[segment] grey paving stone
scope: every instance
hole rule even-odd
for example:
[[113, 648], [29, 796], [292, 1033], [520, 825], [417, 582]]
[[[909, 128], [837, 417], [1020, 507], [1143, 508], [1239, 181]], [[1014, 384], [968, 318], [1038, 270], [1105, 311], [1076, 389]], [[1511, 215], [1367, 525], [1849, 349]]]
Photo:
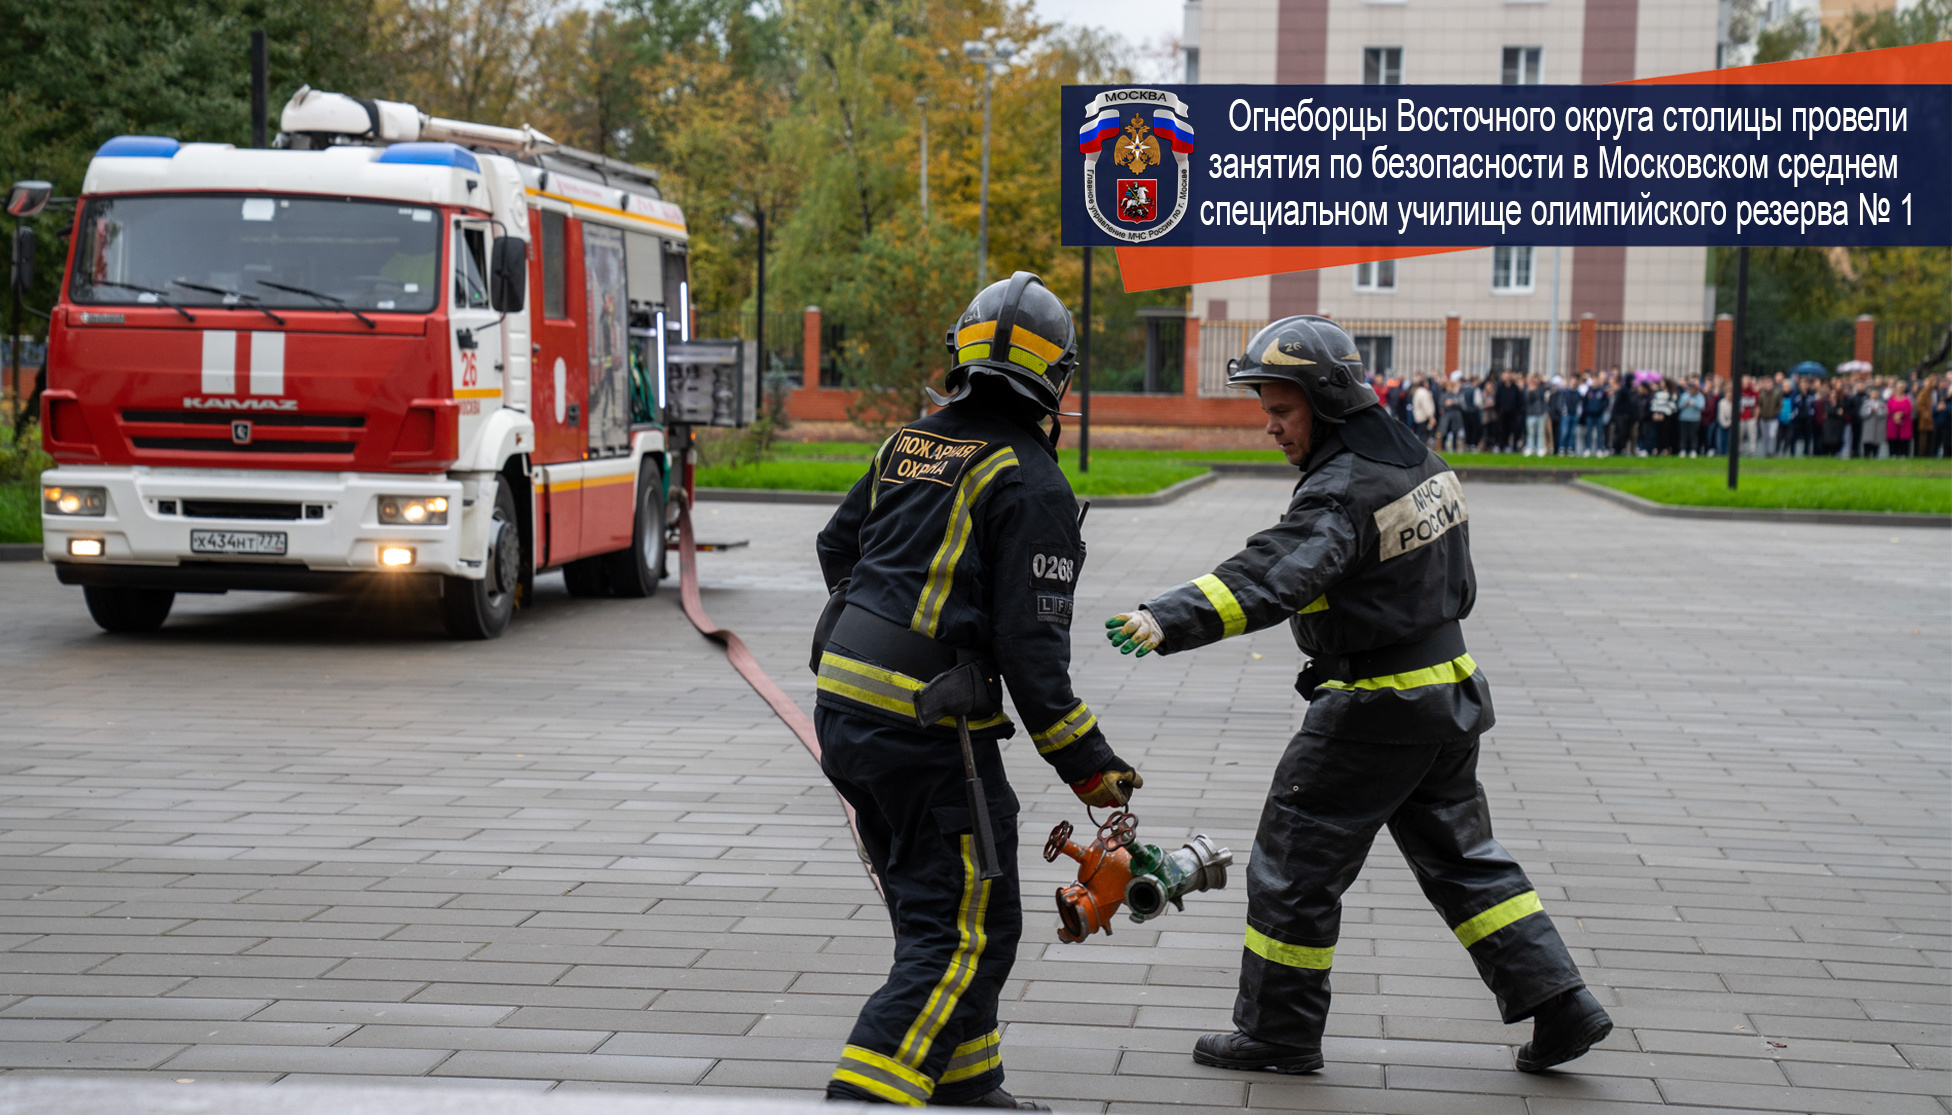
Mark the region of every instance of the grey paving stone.
[[412, 1048], [489, 1051], [500, 1050], [545, 1053], [582, 1053], [594, 1050], [612, 1035], [608, 1032], [555, 1029], [528, 1029], [508, 1026], [474, 1027], [452, 1027], [413, 1025], [365, 1025], [339, 1043], [339, 1047]]
[[192, 1023], [176, 1020], [130, 1020], [116, 1019], [104, 1023], [77, 1039], [84, 1042], [183, 1043], [269, 1046], [274, 1045], [298, 1045], [321, 1046], [331, 1045], [352, 1034], [356, 1027], [346, 1023], [282, 1022], [253, 1020]]
[[259, 1045], [210, 1043], [191, 1046], [168, 1061], [164, 1067], [188, 1074], [201, 1070], [254, 1072], [344, 1072], [391, 1075], [421, 1075], [450, 1056], [449, 1050], [391, 1049], [354, 1049], [331, 1047]]
[[[703, 1095], [812, 1095], [890, 956], [885, 919], [812, 762], [664, 593], [647, 601], [572, 601], [552, 575], [507, 638], [466, 647], [441, 640], [433, 611], [261, 594], [182, 598], [164, 631], [137, 641], [101, 637], [44, 566], [0, 567], [0, 708], [0, 1052], [13, 1073], [115, 1072], [303, 1082], [369, 1079]], [[1021, 738], [1004, 749], [1023, 808], [1026, 938], [1002, 1010], [1011, 1088], [1075, 1111], [1192, 1115], [1244, 1110], [1589, 1115], [1599, 1112], [1928, 1111], [1938, 1115], [1952, 1043], [1952, 913], [1943, 665], [1952, 655], [1943, 609], [1952, 572], [1942, 541], [1861, 529], [1649, 520], [1559, 488], [1469, 486], [1481, 596], [1466, 632], [1501, 715], [1479, 764], [1500, 835], [1526, 866], [1618, 1030], [1589, 1057], [1543, 1079], [1507, 1068], [1529, 1026], [1508, 1026], [1386, 840], [1347, 897], [1325, 1074], [1301, 1079], [1197, 1071], [1186, 1054], [1199, 1031], [1228, 1026], [1244, 908], [1241, 887], [1192, 897], [1186, 911], [1079, 946], [1056, 946], [1046, 896], [1071, 873], [1038, 859], [1035, 837], [1078, 811]], [[1136, 806], [1148, 839], [1210, 832], [1246, 863], [1268, 769], [1299, 719], [1293, 644], [1276, 628], [1185, 656], [1120, 657], [1079, 623], [1076, 680], [1117, 747], [1150, 775]], [[701, 530], [754, 539], [750, 549], [700, 556], [707, 609], [743, 636], [790, 696], [811, 706], [804, 636], [826, 595], [808, 554], [824, 508], [726, 504], [701, 507]], [[1094, 512], [1079, 615], [1109, 614], [1212, 567], [1285, 503], [1280, 481], [1226, 480], [1173, 507]]]
[[711, 1059], [640, 1056], [625, 1057], [588, 1054], [573, 1054], [461, 1051], [446, 1061], [436, 1072], [441, 1075], [625, 1082], [632, 1083], [697, 1084], [714, 1063]]

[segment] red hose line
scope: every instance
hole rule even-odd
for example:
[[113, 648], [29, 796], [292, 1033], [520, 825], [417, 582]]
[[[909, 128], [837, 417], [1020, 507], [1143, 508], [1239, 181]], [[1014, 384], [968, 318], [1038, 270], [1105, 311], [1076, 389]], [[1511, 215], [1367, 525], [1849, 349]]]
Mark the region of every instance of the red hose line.
[[[678, 513], [681, 605], [688, 618], [702, 635], [723, 645], [730, 663], [796, 736], [818, 764], [822, 754], [812, 720], [765, 672], [740, 636], [715, 624], [703, 610], [697, 585], [696, 548], [688, 501], [680, 499], [675, 502]], [[855, 809], [836, 791], [858, 856], [872, 884], [885, 901], [885, 894], [860, 838]]]

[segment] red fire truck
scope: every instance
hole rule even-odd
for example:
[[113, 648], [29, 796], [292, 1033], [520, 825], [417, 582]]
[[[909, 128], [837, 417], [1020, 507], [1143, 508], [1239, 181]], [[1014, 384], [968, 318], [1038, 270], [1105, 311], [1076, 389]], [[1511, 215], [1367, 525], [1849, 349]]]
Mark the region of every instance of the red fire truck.
[[273, 150], [125, 135], [100, 147], [84, 178], [61, 298], [53, 312], [42, 416], [45, 447], [59, 464], [42, 477], [45, 553], [63, 583], [83, 586], [91, 615], [108, 631], [149, 631], [163, 624], [177, 592], [332, 591], [383, 578], [422, 580], [437, 588], [448, 632], [463, 639], [499, 636], [541, 571], [560, 568], [573, 595], [649, 596], [664, 573], [668, 500], [686, 462], [693, 424], [743, 425], [758, 398], [751, 346], [691, 339], [686, 220], [645, 168], [557, 144], [538, 132], [428, 117], [410, 105], [303, 89], [286, 106]]

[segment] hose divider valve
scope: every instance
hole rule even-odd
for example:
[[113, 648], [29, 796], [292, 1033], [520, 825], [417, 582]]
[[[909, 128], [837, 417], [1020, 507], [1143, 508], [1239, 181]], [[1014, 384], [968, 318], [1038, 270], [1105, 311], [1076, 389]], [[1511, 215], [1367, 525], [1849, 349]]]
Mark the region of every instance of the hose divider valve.
[[1136, 840], [1136, 815], [1120, 809], [1109, 816], [1090, 845], [1081, 848], [1069, 839], [1074, 829], [1069, 821], [1060, 822], [1052, 831], [1044, 852], [1047, 862], [1063, 854], [1079, 862], [1078, 880], [1056, 891], [1061, 940], [1075, 944], [1101, 928], [1111, 936], [1110, 920], [1121, 904], [1128, 906], [1131, 921], [1141, 923], [1163, 913], [1168, 903], [1183, 911], [1183, 896], [1190, 892], [1224, 888], [1232, 854], [1202, 833], [1170, 853]]

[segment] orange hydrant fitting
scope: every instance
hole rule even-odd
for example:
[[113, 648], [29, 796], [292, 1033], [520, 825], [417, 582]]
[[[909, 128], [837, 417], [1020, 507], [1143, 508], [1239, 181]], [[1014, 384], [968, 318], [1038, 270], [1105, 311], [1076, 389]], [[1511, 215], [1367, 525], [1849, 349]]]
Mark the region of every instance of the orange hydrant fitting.
[[1124, 843], [1108, 843], [1105, 830], [1114, 826], [1119, 818], [1130, 818], [1130, 813], [1115, 813], [1091, 844], [1082, 849], [1068, 839], [1073, 830], [1070, 821], [1064, 821], [1054, 828], [1045, 851], [1047, 861], [1053, 861], [1059, 853], [1068, 856], [1080, 864], [1077, 881], [1057, 889], [1056, 902], [1061, 921], [1059, 936], [1065, 942], [1078, 943], [1100, 928], [1111, 935], [1110, 922], [1124, 900], [1127, 886], [1131, 882], [1130, 855]]
[[1183, 909], [1183, 895], [1226, 886], [1226, 868], [1232, 864], [1231, 852], [1200, 834], [1172, 853], [1137, 841], [1135, 815], [1120, 809], [1105, 819], [1092, 843], [1082, 848], [1068, 840], [1073, 830], [1068, 820], [1054, 827], [1043, 854], [1049, 863], [1062, 853], [1080, 864], [1077, 881], [1056, 891], [1056, 902], [1061, 921], [1059, 939], [1069, 943], [1080, 942], [1101, 928], [1110, 936], [1110, 921], [1122, 905], [1128, 906], [1133, 922], [1144, 922], [1162, 914], [1168, 905]]

